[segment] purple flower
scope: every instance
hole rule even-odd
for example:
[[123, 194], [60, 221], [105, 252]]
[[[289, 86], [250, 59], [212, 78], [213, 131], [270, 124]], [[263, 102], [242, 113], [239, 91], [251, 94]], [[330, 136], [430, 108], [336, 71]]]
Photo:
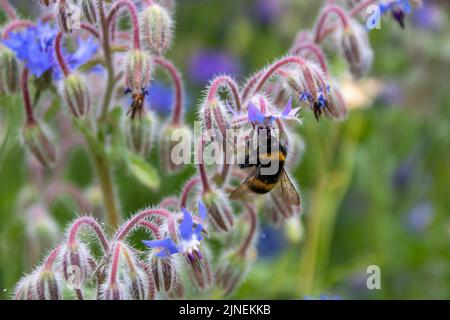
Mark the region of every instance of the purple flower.
[[215, 76], [219, 74], [228, 74], [237, 75], [240, 73], [241, 67], [239, 61], [229, 54], [216, 50], [201, 50], [192, 55], [189, 64], [189, 76], [194, 83], [202, 86]]
[[[202, 239], [201, 233], [204, 228], [200, 222], [194, 227], [192, 216], [184, 207], [182, 210], [183, 214], [183, 219], [178, 228], [178, 239], [173, 239], [169, 237], [159, 240], [149, 240], [143, 241], [144, 245], [159, 250], [156, 256], [161, 257], [165, 257], [179, 253], [185, 254], [190, 257], [201, 256], [199, 249], [200, 243]], [[202, 221], [205, 220], [207, 211], [203, 203], [199, 200], [198, 206], [199, 214]]]
[[288, 120], [295, 120], [300, 121], [300, 119], [296, 116], [300, 108], [292, 109], [292, 97], [289, 99], [281, 113], [275, 114], [268, 114], [264, 115], [251, 101], [248, 105], [248, 121], [261, 124], [265, 123], [270, 125], [274, 121], [277, 119]]
[[434, 213], [432, 205], [427, 202], [423, 202], [425, 203], [420, 203], [412, 208], [408, 214], [407, 219], [407, 223], [408, 229], [414, 232], [422, 232], [429, 226], [432, 221]]
[[[55, 58], [54, 49], [54, 42], [57, 32], [57, 28], [53, 26], [39, 22], [37, 25], [28, 27], [18, 32], [13, 32], [9, 33], [7, 38], [3, 40], [3, 44], [15, 52], [18, 59], [25, 63], [25, 66], [29, 69], [31, 73], [39, 77], [45, 72], [52, 69], [55, 78], [61, 78], [62, 74], [59, 66]], [[75, 69], [90, 60], [97, 50], [98, 46], [92, 38], [83, 39], [78, 37], [77, 42], [77, 50], [71, 53], [63, 48], [63, 55], [70, 69]]]
[[422, 7], [417, 9], [414, 13], [412, 20], [414, 25], [421, 29], [429, 31], [437, 31], [441, 29], [443, 25], [444, 21], [444, 17], [439, 7], [435, 5], [432, 5], [424, 3]]
[[162, 115], [169, 115], [173, 106], [174, 98], [174, 93], [172, 87], [165, 85], [163, 82], [158, 81], [152, 82], [148, 88], [149, 93], [147, 97], [147, 102], [151, 109]]
[[286, 240], [284, 234], [283, 229], [279, 228], [275, 228], [268, 225], [263, 225], [261, 229], [259, 240], [257, 246], [258, 252], [258, 256], [262, 258], [272, 258], [276, 256], [281, 253], [286, 246]]
[[278, 18], [282, 12], [282, 8], [280, 0], [255, 0], [254, 6], [254, 11], [257, 18], [262, 24], [269, 24]]

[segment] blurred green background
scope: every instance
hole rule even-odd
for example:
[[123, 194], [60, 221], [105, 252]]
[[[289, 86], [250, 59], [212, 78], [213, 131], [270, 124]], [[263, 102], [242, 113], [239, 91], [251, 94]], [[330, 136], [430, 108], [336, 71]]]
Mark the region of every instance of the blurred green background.
[[[374, 65], [368, 79], [358, 82], [344, 81], [344, 94], [352, 101], [348, 119], [341, 124], [325, 120], [316, 122], [310, 110], [301, 110], [304, 125], [297, 130], [304, 140], [305, 150], [300, 163], [293, 174], [300, 187], [303, 205], [302, 225], [301, 229], [283, 228], [276, 229], [263, 224], [260, 230], [259, 256], [246, 281], [232, 297], [239, 299], [298, 299], [323, 295], [345, 299], [450, 299], [450, 106], [449, 76], [450, 72], [450, 5], [448, 1], [425, 1], [424, 8], [407, 17], [407, 26], [403, 31], [392, 18], [382, 19], [380, 30], [370, 31], [370, 37], [375, 56]], [[220, 1], [216, 0], [177, 0], [175, 42], [168, 55], [182, 71], [187, 91], [187, 118], [191, 123], [208, 77], [223, 72], [233, 72], [241, 83], [250, 74], [288, 51], [298, 31], [313, 25], [321, 1], [277, 0]], [[20, 138], [23, 115], [20, 95], [0, 99], [0, 298], [8, 298], [16, 282], [24, 272], [29, 272], [52, 242], [59, 240], [65, 225], [81, 210], [70, 197], [64, 196], [49, 200], [42, 196], [49, 184], [35, 184]], [[122, 167], [114, 170], [124, 214], [130, 214], [147, 205], [155, 204], [164, 196], [178, 194], [181, 184], [196, 171], [191, 167], [176, 175], [165, 175], [161, 169], [162, 182], [160, 190], [151, 191], [142, 185]], [[82, 146], [72, 147], [60, 173], [62, 180], [69, 181], [82, 188], [94, 209], [99, 198], [88, 158]], [[366, 286], [368, 265], [378, 265], [381, 270], [381, 290], [369, 290]], [[340, 77], [345, 71], [345, 64], [329, 44], [327, 50], [332, 73]], [[45, 205], [44, 214], [31, 205], [37, 201]], [[161, 104], [163, 112], [165, 101], [155, 96], [155, 105]], [[23, 8], [22, 14], [30, 14], [29, 8]], [[156, 151], [151, 160], [158, 163]]]

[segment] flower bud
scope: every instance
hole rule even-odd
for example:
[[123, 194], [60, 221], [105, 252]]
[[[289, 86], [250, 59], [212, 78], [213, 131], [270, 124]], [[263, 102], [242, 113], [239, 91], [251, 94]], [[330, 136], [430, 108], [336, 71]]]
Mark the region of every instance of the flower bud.
[[352, 21], [350, 27], [342, 31], [340, 35], [340, 44], [343, 55], [350, 67], [350, 71], [355, 78], [360, 78], [365, 75], [372, 65], [373, 57], [373, 53], [369, 43], [367, 31], [357, 22]]
[[219, 231], [223, 232], [227, 232], [231, 230], [234, 224], [234, 220], [231, 207], [228, 202], [227, 197], [218, 190], [204, 192], [202, 197], [202, 201], [207, 209], [208, 213], [208, 221]]
[[[219, 260], [218, 258], [218, 267], [215, 273], [215, 282], [217, 286], [221, 288], [224, 292], [224, 296], [227, 296], [233, 292], [243, 280], [247, 275], [250, 268], [251, 263], [251, 259], [249, 259], [235, 251], [231, 250], [232, 251], [225, 252]], [[250, 258], [251, 256], [249, 253], [248, 255]]]
[[67, 283], [75, 289], [81, 289], [91, 276], [92, 272], [90, 262], [91, 257], [87, 248], [83, 244], [76, 240], [73, 243], [67, 242], [62, 252], [62, 269], [63, 275]]
[[329, 98], [328, 100], [329, 102], [327, 110], [329, 112], [329, 116], [327, 113], [325, 114], [332, 118], [339, 121], [345, 120], [347, 116], [347, 108], [343, 97], [339, 88], [335, 86], [330, 87]]
[[209, 259], [209, 254], [202, 247], [202, 250], [193, 250], [191, 254], [184, 255], [187, 263], [187, 269], [189, 277], [193, 285], [199, 290], [206, 290], [211, 286], [212, 282], [212, 276], [211, 267]]
[[0, 95], [10, 94], [16, 92], [19, 87], [20, 80], [19, 79], [19, 69], [17, 60], [14, 53], [6, 47], [0, 46]]
[[59, 1], [59, 2], [56, 8], [56, 20], [58, 23], [60, 30], [65, 33], [71, 33], [73, 30], [79, 23], [76, 19], [80, 18], [75, 14], [75, 6], [71, 5], [68, 1]]
[[81, 5], [82, 11], [85, 19], [90, 23], [94, 25], [97, 23], [97, 17], [96, 6], [93, 0], [82, 0]]
[[[141, 300], [154, 300], [155, 298], [155, 293], [156, 289], [151, 269], [148, 265], [142, 262], [138, 262], [138, 267], [142, 272], [142, 274], [145, 284], [142, 291], [141, 289], [137, 290], [138, 286], [137, 287], [137, 283], [130, 287], [131, 296], [134, 297], [139, 297], [133, 292], [140, 292], [141, 294], [140, 293]], [[135, 298], [135, 300], [140, 300], [137, 298]]]
[[154, 116], [151, 112], [146, 112], [140, 117], [133, 118], [127, 117], [125, 120], [125, 128], [126, 142], [129, 149], [135, 153], [139, 154], [145, 157], [149, 155], [153, 145], [154, 134], [153, 121]]
[[36, 292], [37, 298], [39, 300], [62, 300], [62, 288], [61, 284], [62, 282], [59, 274], [50, 269], [44, 268], [37, 273], [35, 280], [35, 284], [34, 284]]
[[35, 122], [30, 122], [25, 125], [23, 134], [24, 136], [24, 141], [30, 151], [43, 166], [49, 168], [53, 166], [56, 159], [55, 150], [53, 146], [41, 127]]
[[160, 148], [162, 164], [163, 164], [168, 172], [175, 172], [181, 170], [183, 166], [186, 155], [181, 151], [185, 151], [183, 147], [187, 145], [190, 146], [191, 133], [190, 129], [183, 125], [177, 125], [169, 124], [162, 130], [162, 136], [160, 136]]
[[99, 297], [100, 300], [127, 300], [128, 296], [126, 288], [124, 284], [120, 282], [116, 282], [114, 283], [108, 283], [102, 287], [101, 294]]
[[125, 59], [125, 80], [126, 86], [130, 89], [132, 93], [141, 93], [143, 89], [147, 87], [149, 83], [151, 74], [151, 66], [150, 57], [144, 52], [140, 50], [134, 50], [129, 52]]
[[90, 108], [90, 100], [89, 91], [84, 78], [79, 75], [73, 74], [64, 79], [62, 89], [62, 95], [65, 102], [70, 112], [74, 117], [78, 118], [83, 116], [89, 112]]
[[143, 41], [146, 43], [149, 50], [152, 54], [161, 55], [170, 47], [173, 35], [172, 25], [173, 25], [172, 19], [168, 11], [163, 7], [157, 4], [153, 4], [148, 7], [145, 10], [142, 14], [141, 23], [141, 28], [143, 35]]
[[152, 272], [155, 286], [158, 292], [164, 292], [168, 293], [174, 290], [178, 286], [179, 278], [177, 271], [176, 263], [174, 257], [170, 256], [166, 257], [158, 257], [153, 253], [150, 254], [149, 261], [150, 267]]
[[36, 293], [33, 286], [34, 284], [34, 280], [36, 276], [36, 272], [31, 273], [31, 274], [23, 276], [18, 282], [14, 290], [14, 299], [17, 300], [37, 300], [37, 296], [32, 295]]
[[270, 223], [276, 226], [282, 225], [286, 220], [299, 215], [301, 207], [292, 206], [286, 203], [280, 196], [271, 194], [265, 199], [265, 212], [266, 220]]

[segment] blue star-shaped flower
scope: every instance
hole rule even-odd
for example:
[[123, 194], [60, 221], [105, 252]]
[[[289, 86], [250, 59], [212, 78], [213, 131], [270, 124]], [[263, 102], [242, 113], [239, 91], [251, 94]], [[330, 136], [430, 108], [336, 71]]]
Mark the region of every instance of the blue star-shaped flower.
[[250, 122], [262, 124], [270, 124], [274, 121], [278, 119], [289, 120], [296, 120], [301, 121], [296, 117], [300, 108], [292, 109], [292, 98], [291, 96], [280, 114], [269, 114], [265, 115], [251, 102], [249, 103], [248, 108], [248, 119]]
[[[192, 216], [184, 207], [182, 210], [183, 214], [183, 219], [178, 228], [179, 234], [179, 238], [175, 241], [169, 237], [159, 240], [147, 240], [143, 241], [144, 245], [159, 250], [155, 255], [159, 257], [167, 257], [174, 254], [181, 253], [191, 255], [193, 251], [199, 251], [198, 247], [202, 239], [201, 233], [204, 227], [200, 222], [194, 228], [194, 224]], [[201, 221], [206, 219], [207, 210], [203, 203], [199, 200], [198, 204], [198, 208]]]
[[[56, 27], [38, 21], [36, 25], [28, 27], [23, 30], [16, 32], [10, 32], [7, 38], [2, 41], [3, 44], [16, 53], [17, 58], [22, 61], [31, 73], [39, 77], [45, 72], [52, 69], [55, 78], [61, 78], [62, 74], [59, 66], [55, 58], [54, 47], [54, 41], [58, 31]], [[74, 52], [68, 52], [63, 48], [63, 55], [67, 63], [71, 69], [75, 69], [90, 60], [98, 49], [98, 44], [96, 44], [92, 38], [83, 39], [78, 37], [77, 42], [77, 50]]]

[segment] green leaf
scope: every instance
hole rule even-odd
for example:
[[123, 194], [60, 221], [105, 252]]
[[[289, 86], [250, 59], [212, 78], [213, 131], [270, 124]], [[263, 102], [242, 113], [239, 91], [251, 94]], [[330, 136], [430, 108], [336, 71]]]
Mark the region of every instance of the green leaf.
[[155, 189], [159, 188], [160, 184], [160, 178], [156, 169], [147, 162], [141, 156], [132, 153], [128, 153], [128, 166], [130, 171], [135, 177], [139, 181], [144, 185], [151, 189]]

